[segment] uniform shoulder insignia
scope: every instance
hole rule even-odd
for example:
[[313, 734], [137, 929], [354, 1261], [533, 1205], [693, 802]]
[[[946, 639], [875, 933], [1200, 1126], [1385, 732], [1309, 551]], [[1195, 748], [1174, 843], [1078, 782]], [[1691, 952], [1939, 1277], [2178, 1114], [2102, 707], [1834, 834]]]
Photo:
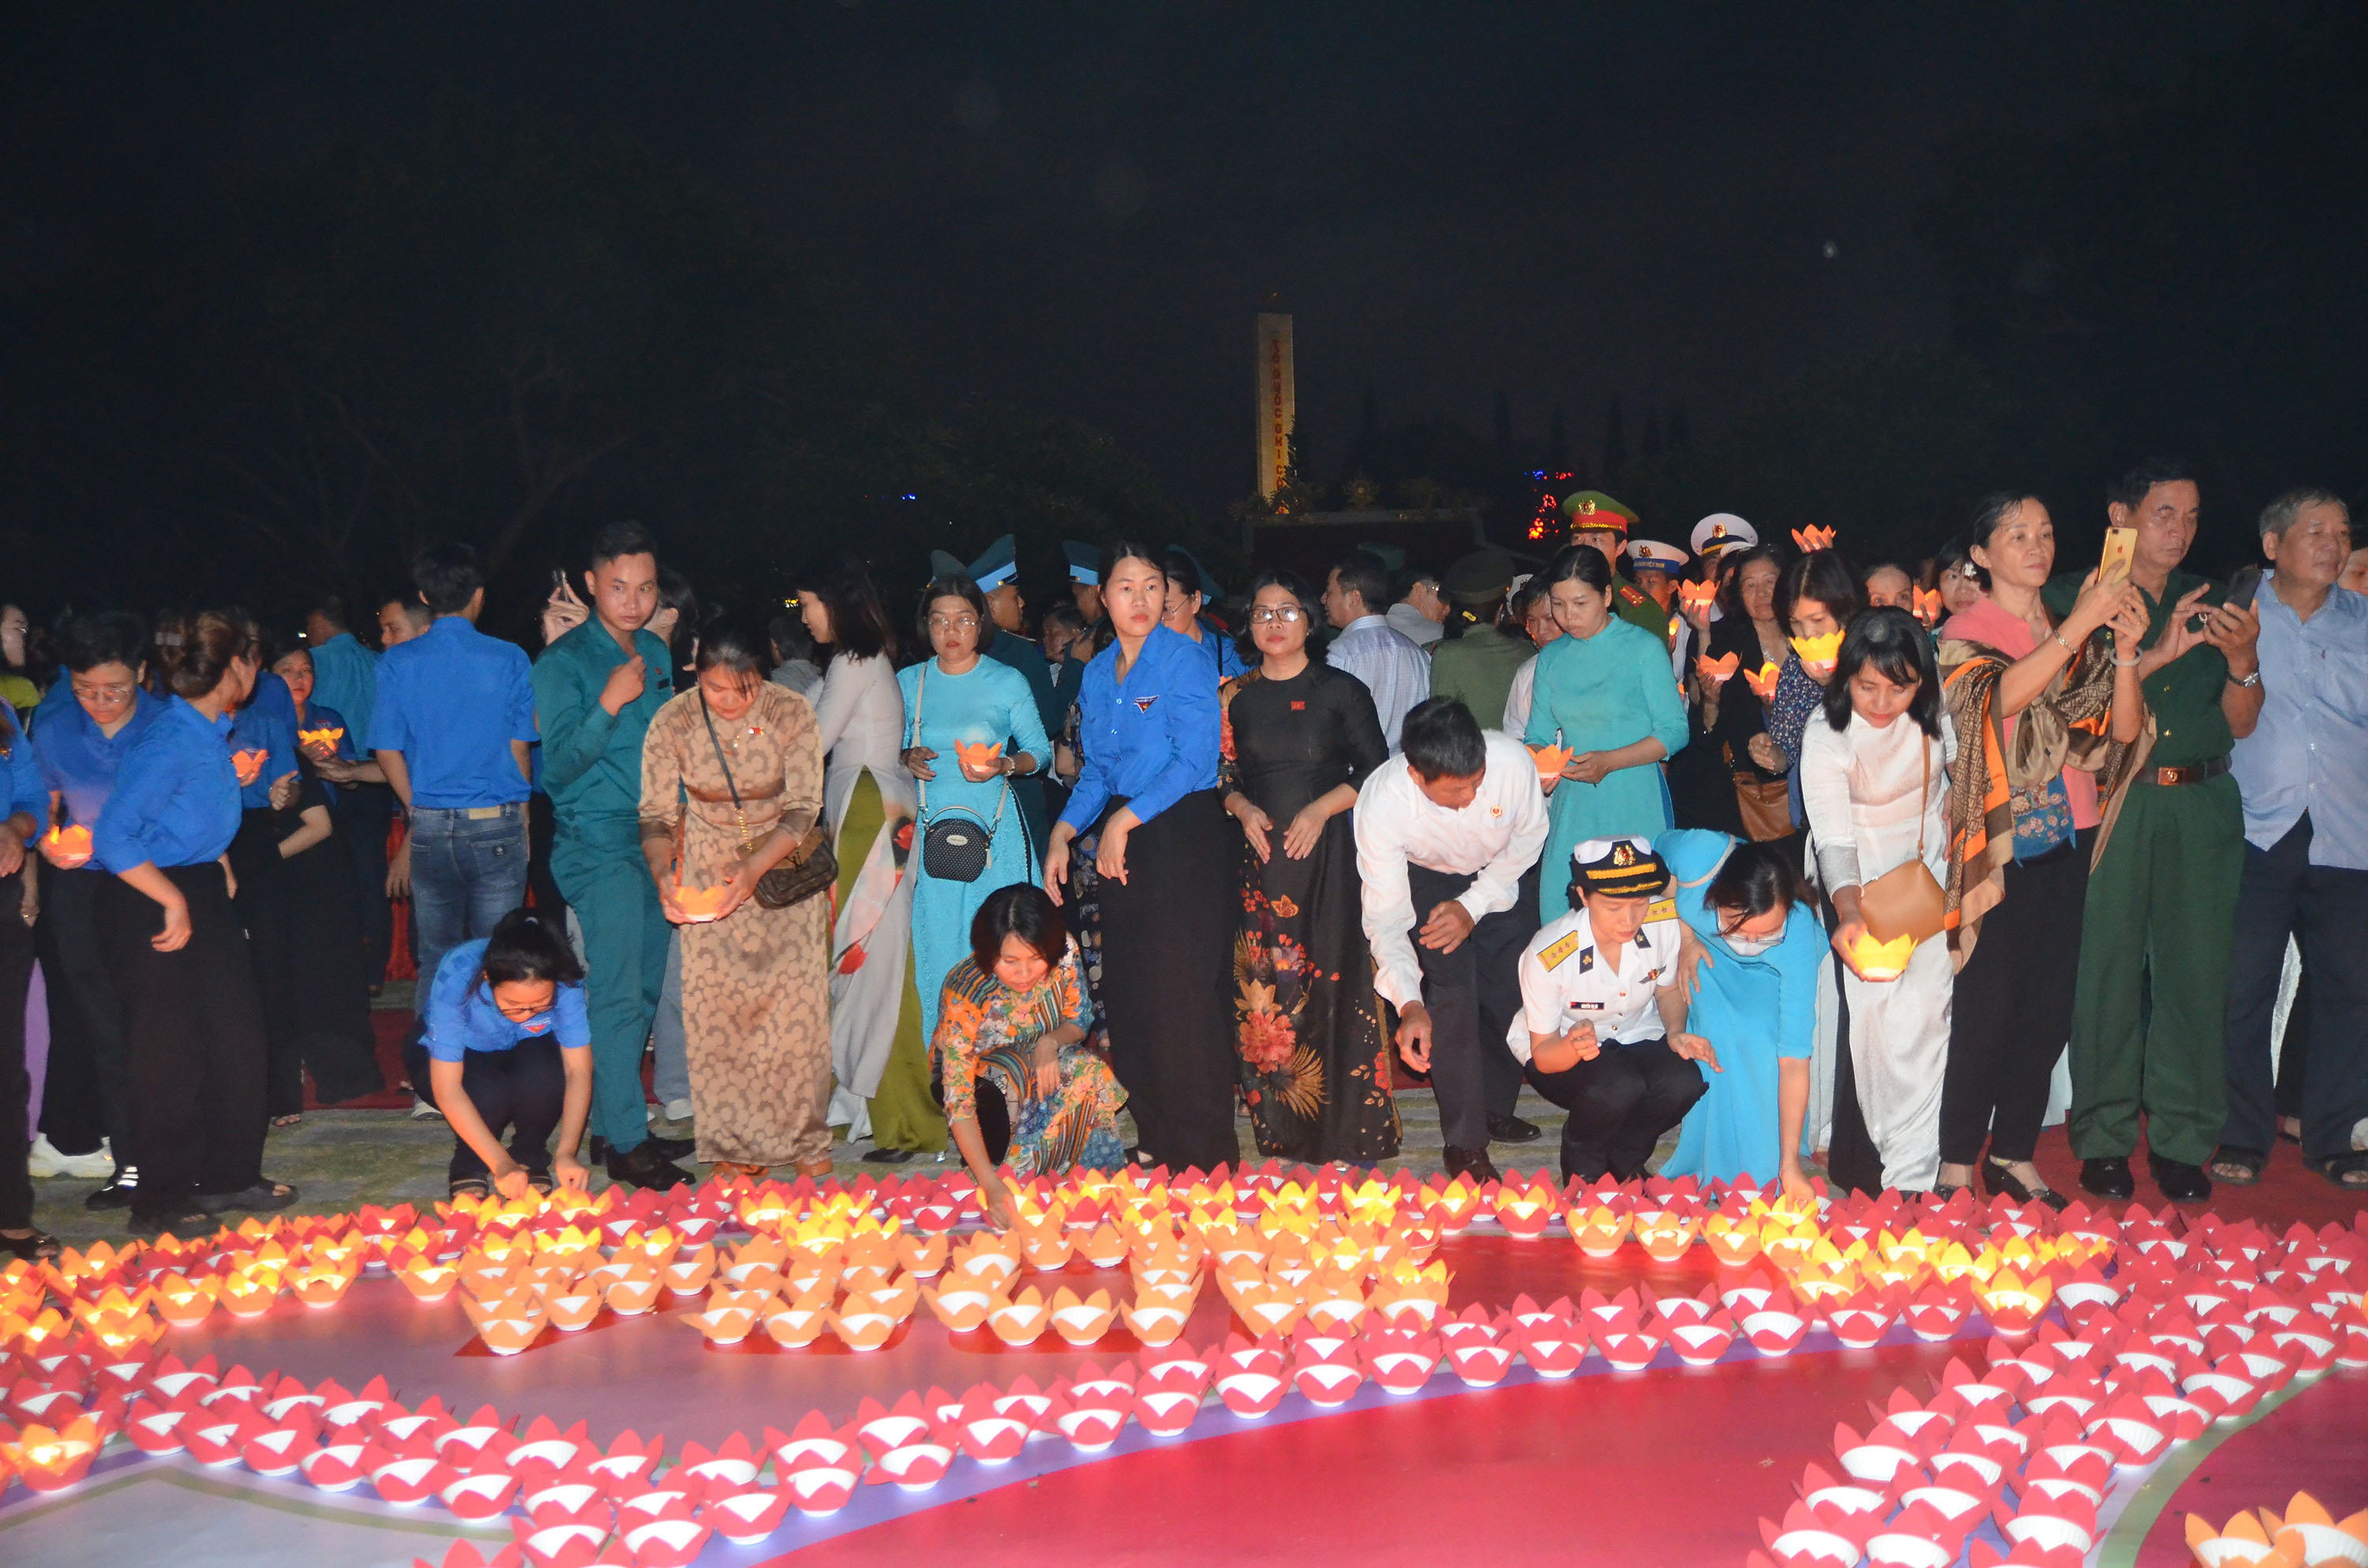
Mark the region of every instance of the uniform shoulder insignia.
[[1543, 966], [1550, 971], [1555, 968], [1579, 947], [1581, 939], [1578, 933], [1572, 932], [1543, 949], [1539, 956]]
[[1591, 946], [1582, 950], [1579, 956], [1579, 971], [1584, 973], [1591, 971], [1595, 964], [1596, 951]]
[[1651, 951], [1651, 946], [1646, 933], [1641, 926], [1634, 937], [1634, 945], [1641, 951]]
[[1643, 918], [1647, 922], [1673, 919], [1678, 917], [1674, 899], [1662, 899], [1649, 904]]
[[1646, 597], [1640, 590], [1622, 583], [1618, 589], [1622, 601], [1633, 607], [1644, 603]]

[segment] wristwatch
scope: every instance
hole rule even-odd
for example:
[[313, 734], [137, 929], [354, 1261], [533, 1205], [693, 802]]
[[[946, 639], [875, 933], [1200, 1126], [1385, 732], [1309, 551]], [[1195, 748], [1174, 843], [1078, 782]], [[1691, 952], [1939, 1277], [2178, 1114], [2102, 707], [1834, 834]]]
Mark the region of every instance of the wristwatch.
[[2241, 688], [2249, 689], [2256, 687], [2260, 684], [2260, 676], [2258, 666], [2255, 671], [2241, 678], [2236, 676], [2232, 674], [2227, 676], [2228, 683]]

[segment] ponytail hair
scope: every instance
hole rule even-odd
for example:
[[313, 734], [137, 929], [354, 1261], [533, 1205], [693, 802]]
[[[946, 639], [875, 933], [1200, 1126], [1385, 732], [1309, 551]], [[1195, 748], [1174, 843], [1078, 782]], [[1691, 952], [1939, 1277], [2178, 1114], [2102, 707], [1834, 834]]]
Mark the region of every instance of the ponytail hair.
[[174, 612], [159, 619], [156, 629], [156, 676], [163, 691], [192, 700], [213, 691], [236, 659], [254, 656], [257, 651], [245, 612], [230, 609], [210, 609], [194, 612]]
[[479, 983], [487, 988], [503, 983], [546, 981], [558, 984], [582, 983], [586, 972], [562, 929], [540, 917], [533, 910], [522, 906], [506, 915], [491, 932], [480, 961]]

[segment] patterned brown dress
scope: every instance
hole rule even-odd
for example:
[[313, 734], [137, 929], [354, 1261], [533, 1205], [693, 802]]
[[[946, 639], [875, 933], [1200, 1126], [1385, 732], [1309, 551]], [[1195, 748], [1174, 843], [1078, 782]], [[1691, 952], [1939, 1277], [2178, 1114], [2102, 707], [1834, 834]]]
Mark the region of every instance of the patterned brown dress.
[[[683, 1016], [700, 1160], [775, 1166], [830, 1158], [833, 1140], [825, 1117], [832, 1081], [827, 981], [828, 897], [815, 896], [788, 909], [768, 910], [752, 897], [723, 920], [681, 926]], [[725, 880], [743, 855], [743, 830], [695, 688], [670, 700], [651, 722], [643, 751], [642, 833], [672, 835], [689, 796], [678, 881], [686, 889], [712, 888]], [[824, 767], [816, 718], [806, 699], [769, 681], [758, 683], [755, 703], [738, 721], [713, 721], [745, 812], [746, 844], [759, 843], [780, 822], [802, 833], [822, 811]]]

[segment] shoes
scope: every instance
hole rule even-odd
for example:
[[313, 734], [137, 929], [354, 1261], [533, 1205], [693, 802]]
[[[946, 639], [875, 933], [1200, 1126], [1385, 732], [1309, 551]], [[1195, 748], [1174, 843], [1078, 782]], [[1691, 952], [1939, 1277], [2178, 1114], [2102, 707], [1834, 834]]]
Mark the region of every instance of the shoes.
[[909, 1162], [916, 1158], [916, 1151], [888, 1147], [876, 1147], [860, 1156], [864, 1163], [882, 1164], [901, 1164]]
[[1986, 1158], [1981, 1165], [1981, 1180], [1984, 1190], [1992, 1196], [2003, 1194], [2018, 1203], [2041, 1202], [2059, 1212], [2068, 1206], [2069, 1199], [2047, 1187], [2030, 1187], [2014, 1176], [2007, 1165], [1994, 1159]]
[[1485, 1150], [1466, 1150], [1450, 1146], [1443, 1150], [1443, 1164], [1450, 1178], [1463, 1175], [1475, 1184], [1498, 1181], [1502, 1178]]
[[[653, 1134], [632, 1151], [637, 1153], [646, 1149], [660, 1161], [674, 1161], [682, 1159], [695, 1153], [696, 1143], [693, 1139], [663, 1137]], [[614, 1156], [610, 1144], [605, 1137], [595, 1135], [591, 1141], [591, 1158], [596, 1163], [611, 1161]]]
[[300, 1195], [299, 1189], [291, 1184], [280, 1184], [266, 1179], [247, 1188], [231, 1194], [200, 1196], [195, 1201], [196, 1207], [210, 1215], [232, 1211], [265, 1212], [285, 1210], [296, 1202]]
[[661, 1121], [684, 1122], [691, 1120], [693, 1116], [692, 1103], [688, 1097], [666, 1101], [649, 1109], [647, 1119], [653, 1123]]
[[2175, 1202], [2197, 1202], [2209, 1200], [2213, 1188], [2210, 1178], [2200, 1165], [2174, 1160], [2158, 1154], [2150, 1154], [2150, 1172], [2165, 1198]]
[[85, 1209], [94, 1211], [130, 1208], [136, 1203], [138, 1193], [138, 1175], [136, 1165], [124, 1165], [116, 1171], [107, 1183], [85, 1198]]
[[2127, 1200], [2135, 1196], [2135, 1183], [2126, 1156], [2087, 1158], [2082, 1165], [2081, 1184], [2084, 1189], [2100, 1198], [2113, 1200]]
[[678, 1186], [693, 1185], [693, 1178], [659, 1151], [660, 1140], [651, 1139], [625, 1153], [609, 1153], [605, 1159], [606, 1171], [611, 1181], [640, 1187], [662, 1189]]
[[1490, 1114], [1486, 1118], [1487, 1133], [1491, 1142], [1525, 1143], [1536, 1141], [1542, 1136], [1542, 1128], [1518, 1116]]
[[435, 1105], [414, 1091], [414, 1103], [409, 1114], [413, 1120], [424, 1120], [441, 1119], [442, 1114]]
[[691, 1102], [686, 1098], [666, 1102], [663, 1106], [652, 1106], [648, 1111], [647, 1124], [651, 1136], [671, 1140], [694, 1140], [695, 1125]]
[[77, 1179], [103, 1179], [112, 1176], [115, 1167], [108, 1142], [103, 1139], [99, 1149], [83, 1154], [66, 1154], [57, 1150], [45, 1134], [38, 1134], [30, 1146], [28, 1156], [28, 1174], [36, 1178], [63, 1176]]

